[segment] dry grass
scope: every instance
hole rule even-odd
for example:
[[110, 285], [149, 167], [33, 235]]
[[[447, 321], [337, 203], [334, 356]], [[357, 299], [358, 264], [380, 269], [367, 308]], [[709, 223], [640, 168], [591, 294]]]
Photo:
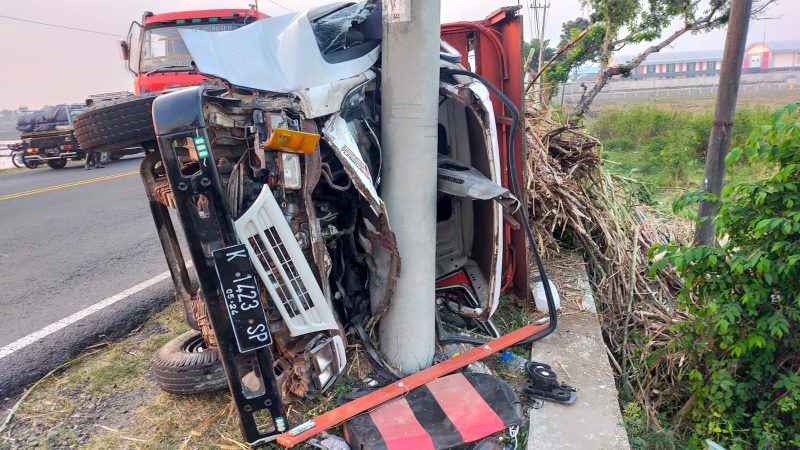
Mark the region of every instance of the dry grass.
[[[186, 330], [177, 305], [173, 305], [144, 324], [127, 339], [107, 346], [81, 358], [80, 362], [41, 382], [23, 402], [0, 439], [0, 447], [39, 448], [130, 449], [240, 448], [241, 440], [235, 411], [226, 392], [187, 396], [180, 396], [164, 393], [157, 386], [150, 372], [149, 362], [156, 350], [169, 340]], [[47, 436], [55, 431], [55, 437]]]
[[585, 259], [592, 286], [599, 304], [598, 310], [623, 394], [641, 404], [650, 422], [657, 425], [657, 411], [674, 400], [668, 388], [675, 385], [682, 368], [679, 362], [680, 356], [663, 351], [674, 336], [670, 327], [686, 316], [675, 308], [674, 296], [682, 282], [674, 271], [666, 270], [651, 279], [646, 254], [651, 244], [669, 242], [679, 237], [681, 226], [664, 226], [670, 219], [638, 204], [629, 187], [635, 181], [612, 175], [602, 167], [598, 151], [601, 144], [581, 128], [569, 127], [551, 119], [552, 112], [528, 111], [526, 119], [526, 143], [528, 147], [528, 172], [529, 209], [535, 234], [544, 255], [554, 256], [562, 246], [578, 248]]
[[[121, 449], [231, 449], [247, 448], [239, 430], [239, 419], [227, 391], [195, 395], [174, 395], [161, 392], [150, 371], [150, 361], [155, 351], [171, 339], [188, 329], [181, 317], [179, 306], [173, 305], [149, 320], [124, 340], [89, 350], [75, 363], [40, 382], [16, 411], [8, 427], [0, 436], [0, 448], [42, 448]], [[372, 369], [357, 346], [350, 346], [347, 360], [352, 361], [345, 378], [324, 394], [287, 404], [287, 418], [290, 423], [301, 423], [336, 406], [336, 399], [340, 394], [351, 391]], [[13, 399], [6, 407], [11, 408], [17, 399]], [[56, 432], [55, 438], [47, 438], [52, 431]]]

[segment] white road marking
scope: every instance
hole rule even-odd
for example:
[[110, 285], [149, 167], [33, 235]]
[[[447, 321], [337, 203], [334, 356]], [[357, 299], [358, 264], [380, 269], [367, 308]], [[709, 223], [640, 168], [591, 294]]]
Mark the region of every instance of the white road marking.
[[[97, 312], [158, 283], [166, 279], [170, 278], [170, 272], [166, 271], [125, 290], [64, 318], [57, 321], [37, 331], [19, 339], [1, 348], [0, 349], [0, 360], [8, 356], [19, 350], [48, 336]], [[186, 261], [187, 269], [193, 265], [191, 261]]]

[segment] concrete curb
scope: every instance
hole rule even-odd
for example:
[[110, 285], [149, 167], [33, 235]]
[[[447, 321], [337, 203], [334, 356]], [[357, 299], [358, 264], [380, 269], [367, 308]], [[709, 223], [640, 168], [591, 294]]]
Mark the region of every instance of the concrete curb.
[[[615, 385], [614, 374], [608, 359], [589, 281], [584, 266], [576, 278], [568, 281], [572, 291], [565, 290], [568, 286], [558, 286], [562, 293], [562, 307], [556, 332], [533, 344], [531, 359], [550, 364], [560, 380], [578, 389], [576, 402], [570, 406], [546, 401], [540, 409], [529, 409], [530, 424], [527, 449], [550, 448], [585, 450], [614, 449], [626, 450], [630, 448], [620, 409], [618, 392]], [[583, 309], [577, 306], [576, 301], [583, 304]]]

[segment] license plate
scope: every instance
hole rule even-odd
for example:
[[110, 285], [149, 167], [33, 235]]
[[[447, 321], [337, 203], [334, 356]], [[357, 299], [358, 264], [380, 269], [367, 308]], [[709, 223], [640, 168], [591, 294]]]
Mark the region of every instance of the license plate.
[[269, 331], [267, 319], [262, 303], [257, 281], [245, 245], [239, 244], [214, 251], [213, 256], [218, 277], [239, 350], [243, 353], [271, 345], [272, 339]]

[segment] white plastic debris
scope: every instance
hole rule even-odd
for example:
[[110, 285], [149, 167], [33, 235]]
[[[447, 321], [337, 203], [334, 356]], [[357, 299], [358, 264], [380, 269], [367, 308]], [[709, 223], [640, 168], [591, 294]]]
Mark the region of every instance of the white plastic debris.
[[472, 363], [467, 366], [466, 371], [473, 373], [481, 373], [490, 375], [494, 375], [490, 368], [487, 365], [480, 361], [475, 361], [477, 362]]
[[308, 441], [313, 447], [328, 450], [351, 450], [351, 448], [343, 438], [330, 434], [326, 432], [322, 432], [319, 436], [319, 438], [313, 438]]
[[[536, 309], [541, 312], [546, 313], [548, 312], [548, 306], [543, 282], [539, 281], [535, 281], [533, 284], [533, 293]], [[552, 281], [548, 280], [551, 290], [556, 310], [560, 310], [560, 298], [555, 285]]]

